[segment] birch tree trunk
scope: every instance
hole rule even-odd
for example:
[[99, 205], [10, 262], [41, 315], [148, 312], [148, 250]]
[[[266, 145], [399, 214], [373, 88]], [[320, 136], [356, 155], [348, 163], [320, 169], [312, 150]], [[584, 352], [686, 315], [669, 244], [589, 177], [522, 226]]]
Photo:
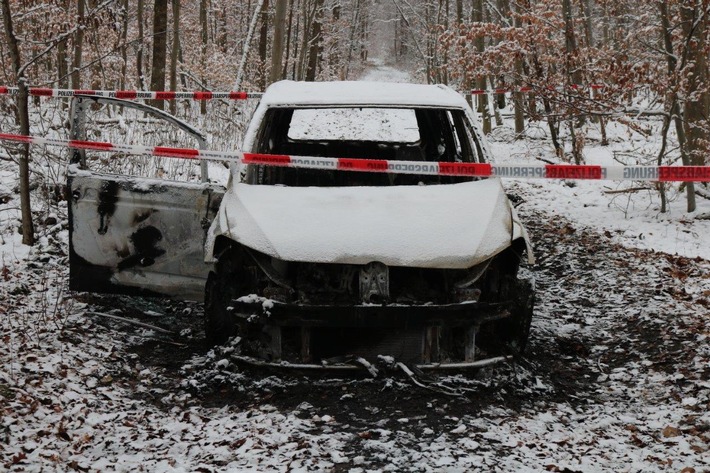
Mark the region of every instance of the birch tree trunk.
[[240, 90], [242, 83], [245, 68], [250, 49], [250, 45], [253, 37], [253, 35], [264, 0], [259, 0], [257, 5], [255, 7], [254, 12], [244, 44], [242, 53], [242, 57], [239, 66], [236, 79], [233, 90]]

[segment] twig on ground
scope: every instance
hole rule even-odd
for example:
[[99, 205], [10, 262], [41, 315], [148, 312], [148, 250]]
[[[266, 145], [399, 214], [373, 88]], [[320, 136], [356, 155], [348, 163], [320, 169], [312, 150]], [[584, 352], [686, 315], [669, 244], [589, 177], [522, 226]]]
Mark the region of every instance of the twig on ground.
[[86, 314], [96, 315], [117, 320], [138, 326], [154, 330], [160, 333], [171, 335], [175, 335], [175, 333], [157, 326], [138, 321], [123, 317], [111, 314], [104, 313], [92, 311], [87, 311]]
[[558, 164], [560, 164], [550, 160], [540, 157], [536, 157], [535, 159], [539, 161], [545, 162], [545, 163], [553, 165]]
[[609, 190], [603, 192], [606, 194], [615, 194], [630, 193], [649, 190], [652, 190], [647, 187], [632, 187], [632, 188], [613, 190]]
[[701, 189], [697, 189], [696, 187], [695, 192], [695, 194], [705, 199], [710, 200], [710, 193]]

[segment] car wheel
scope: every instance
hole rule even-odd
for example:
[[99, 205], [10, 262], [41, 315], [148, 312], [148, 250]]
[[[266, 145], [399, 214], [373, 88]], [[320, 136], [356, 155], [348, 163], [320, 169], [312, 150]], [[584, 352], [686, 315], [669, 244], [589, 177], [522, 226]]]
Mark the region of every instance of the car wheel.
[[245, 294], [244, 289], [244, 278], [239, 276], [242, 272], [242, 255], [237, 251], [230, 249], [220, 256], [215, 266], [215, 270], [209, 273], [205, 288], [204, 310], [205, 316], [205, 330], [207, 342], [214, 345], [225, 343], [229, 338], [238, 334], [238, 327], [231, 308], [234, 300], [238, 297]]
[[518, 356], [523, 354], [528, 342], [535, 301], [535, 295], [533, 287], [529, 281], [523, 280], [516, 280], [510, 295], [513, 302], [511, 308], [511, 317], [502, 321], [501, 334], [503, 342], [510, 353]]

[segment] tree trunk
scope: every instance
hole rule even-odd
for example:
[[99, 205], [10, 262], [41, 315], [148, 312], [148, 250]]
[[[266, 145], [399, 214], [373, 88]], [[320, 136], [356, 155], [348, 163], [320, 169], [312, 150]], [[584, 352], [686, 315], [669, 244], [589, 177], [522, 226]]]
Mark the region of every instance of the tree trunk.
[[260, 77], [258, 79], [258, 85], [261, 90], [266, 89], [267, 79], [267, 75], [266, 71], [267, 59], [268, 35], [268, 24], [269, 2], [268, 0], [264, 0], [262, 4], [260, 13], [261, 19], [259, 42], [258, 48], [260, 65], [259, 69], [260, 73]]
[[298, 12], [297, 0], [292, 0], [290, 11], [290, 21], [293, 19], [295, 11], [295, 26], [292, 38], [293, 49], [293, 53], [290, 57], [291, 65], [291, 74], [290, 76], [292, 80], [297, 80], [300, 74], [299, 69], [300, 64], [299, 61], [300, 57], [299, 42], [299, 38], [301, 27], [301, 17]]
[[[151, 90], [157, 91], [161, 91], [165, 89], [166, 51], [167, 47], [166, 35], [167, 31], [167, 0], [154, 0], [153, 35], [152, 63], [151, 72]], [[162, 110], [164, 105], [162, 100], [154, 100], [152, 105]]]
[[271, 70], [270, 72], [269, 83], [272, 83], [284, 78], [282, 65], [284, 54], [285, 19], [288, 0], [276, 0], [274, 23], [274, 35], [272, 45]]
[[348, 48], [347, 58], [345, 62], [345, 66], [344, 79], [347, 79], [348, 77], [350, 65], [352, 58], [352, 53], [354, 46], [356, 25], [357, 25], [359, 21], [360, 11], [360, 0], [354, 0], [353, 13], [352, 19], [350, 27], [350, 34]]
[[574, 27], [573, 15], [572, 11], [571, 0], [562, 0], [563, 9], [563, 13], [565, 24], [565, 58], [566, 72], [571, 80], [572, 84], [581, 85], [581, 80], [580, 73], [577, 67], [576, 61], [577, 49], [577, 45]]
[[[58, 42], [57, 47], [57, 72], [58, 78], [57, 85], [61, 88], [68, 88], [69, 83], [68, 56], [68, 47], [67, 49], [68, 37]], [[68, 13], [70, 9], [70, 2], [66, 0], [64, 2], [64, 10]]]
[[308, 60], [305, 77], [305, 81], [314, 81], [318, 71], [322, 54], [322, 21], [324, 0], [315, 0], [311, 32], [309, 36]]
[[367, 47], [369, 35], [369, 25], [364, 19], [361, 23], [361, 30], [360, 49], [360, 53], [361, 61], [367, 61], [368, 57], [368, 49]]
[[[332, 39], [331, 53], [329, 56], [329, 64], [332, 70], [337, 72], [337, 77], [342, 80], [342, 74], [340, 48], [341, 50], [340, 38], [336, 33]], [[341, 10], [341, 5], [337, 3], [332, 6], [332, 21], [336, 28], [340, 28]]]
[[[170, 90], [175, 91], [177, 88], [177, 72], [178, 56], [180, 45], [179, 41], [180, 21], [180, 0], [172, 0], [172, 12], [173, 16], [172, 31], [171, 59], [170, 66]], [[170, 113], [175, 115], [177, 110], [177, 101], [173, 99], [170, 103]]]
[[[301, 0], [302, 6], [301, 16], [302, 20], [302, 40], [301, 47], [299, 52], [296, 79], [299, 80], [303, 80], [305, 75], [306, 63], [307, 54], [309, 50], [309, 39], [312, 26], [312, 17], [309, 13], [308, 5], [310, 0]], [[356, 28], [355, 24], [352, 28]]]
[[123, 18], [121, 28], [120, 51], [121, 49], [121, 74], [119, 80], [119, 89], [126, 89], [126, 80], [128, 56], [127, 38], [128, 30], [128, 23], [129, 13], [128, 15], [129, 0], [123, 0], [122, 6], [123, 8]]
[[[562, 4], [565, 24], [565, 62], [566, 74], [570, 84], [577, 86], [582, 86], [582, 74], [578, 62], [578, 57], [577, 44], [574, 27], [574, 21], [572, 9], [571, 0], [563, 0]], [[573, 103], [576, 99], [574, 96], [578, 94], [577, 89], [572, 88], [564, 92], [567, 97], [568, 110], [574, 108]], [[576, 161], [581, 154], [581, 150], [576, 149], [576, 144], [577, 140], [572, 139], [573, 153]], [[581, 127], [585, 121], [584, 117], [581, 114], [576, 121], [576, 127]]]
[[[659, 2], [659, 12], [661, 20], [664, 47], [666, 54], [669, 79], [673, 84], [678, 64], [673, 48], [673, 33], [671, 28], [666, 2]], [[690, 159], [687, 150], [687, 142], [676, 94], [669, 94], [669, 100], [672, 102], [668, 108], [670, 111], [670, 117], [674, 122], [678, 139], [682, 163], [685, 167], [690, 164]], [[687, 208], [688, 212], [693, 212], [696, 208], [695, 191], [693, 182], [686, 182]]]
[[[30, 135], [28, 108], [28, 90], [26, 80], [24, 76], [18, 42], [14, 32], [9, 0], [0, 0], [0, 5], [2, 9], [3, 23], [13, 70], [20, 90], [16, 98], [20, 131], [22, 135]], [[20, 144], [19, 174], [20, 200], [22, 226], [23, 244], [31, 246], [35, 241], [31, 207], [29, 177], [30, 172], [29, 165], [29, 143]]]
[[686, 131], [689, 158], [692, 166], [705, 166], [705, 156], [708, 150], [706, 143], [710, 137], [708, 133], [708, 99], [707, 84], [708, 78], [706, 53], [706, 37], [707, 11], [703, 6], [703, 2], [685, 1], [680, 4], [681, 16], [686, 43], [687, 64], [691, 65], [691, 71], [688, 75], [689, 90], [686, 95], [694, 97], [684, 102], [683, 115]]
[[593, 47], [593, 26], [592, 9], [591, 5], [590, 0], [582, 0], [580, 3], [584, 17], [584, 28], [586, 44], [589, 48]]
[[293, 4], [295, 0], [290, 0], [288, 9], [289, 13], [288, 25], [286, 33], [286, 48], [284, 56], [286, 61], [283, 61], [283, 71], [280, 78], [286, 79], [288, 76], [288, 65], [291, 59], [291, 52], [290, 52], [292, 40], [291, 41], [292, 35], [295, 36], [298, 34], [292, 32], [293, 24], [293, 11], [294, 7]]
[[[520, 139], [524, 138], [525, 126], [525, 117], [524, 113], [525, 95], [523, 92], [516, 92], [513, 93], [514, 118], [515, 128], [515, 135], [516, 139]], [[516, 75], [514, 79], [514, 84], [516, 89], [519, 89], [523, 84], [522, 80], [524, 75], [524, 71], [522, 53], [516, 53], [515, 62], [515, 69]], [[522, 28], [520, 16], [516, 14], [513, 20], [513, 26], [518, 30]]]
[[[209, 35], [208, 34], [209, 30], [207, 10], [208, 10], [208, 0], [200, 0], [200, 12], [201, 40], [200, 59], [202, 66], [201, 84], [206, 84], [206, 79], [204, 75], [207, 68], [207, 52]], [[205, 115], [207, 110], [207, 102], [203, 100], [200, 104], [200, 110], [202, 115]]]
[[141, 90], [146, 90], [146, 82], [143, 67], [144, 53], [143, 49], [144, 37], [144, 0], [137, 0], [137, 13], [138, 35], [138, 48], [136, 62], [136, 67], [138, 79], [138, 85]]
[[[444, 52], [444, 58], [443, 62], [444, 70], [443, 83], [448, 85], [449, 81], [449, 51], [447, 46]], [[445, 3], [445, 31], [448, 31], [450, 28], [449, 18], [450, 12], [450, 0], [446, 0]]]
[[[81, 77], [80, 72], [82, 60], [84, 29], [82, 28], [77, 28], [74, 40], [74, 54], [72, 64], [71, 84], [73, 89], [81, 89]], [[85, 16], [85, 0], [78, 0], [77, 7], [77, 22], [80, 26], [84, 24]]]
[[242, 52], [242, 56], [237, 73], [237, 77], [234, 86], [234, 90], [239, 90], [241, 89], [247, 60], [249, 55], [251, 42], [252, 42], [253, 35], [264, 0], [259, 0], [259, 2], [256, 6], [249, 27]]
[[[483, 129], [484, 134], [490, 134], [492, 130], [491, 120], [489, 108], [489, 95], [485, 93], [478, 96], [478, 112], [482, 115]], [[475, 23], [483, 23], [483, 12], [484, 4], [483, 0], [473, 0], [472, 21]], [[475, 46], [478, 53], [481, 54], [485, 51], [485, 42], [483, 37], [479, 37], [475, 39]], [[476, 79], [476, 88], [484, 90], [487, 88], [487, 80], [485, 76], [481, 76]]]

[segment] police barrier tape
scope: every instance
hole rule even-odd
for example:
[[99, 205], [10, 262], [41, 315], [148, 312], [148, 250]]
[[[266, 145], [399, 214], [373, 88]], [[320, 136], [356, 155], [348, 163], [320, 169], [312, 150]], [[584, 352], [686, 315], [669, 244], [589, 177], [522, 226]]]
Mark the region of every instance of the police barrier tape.
[[[231, 91], [227, 92], [193, 91], [182, 92], [170, 91], [154, 91], [120, 90], [116, 91], [100, 90], [37, 88], [28, 88], [29, 95], [39, 97], [73, 97], [79, 95], [85, 95], [99, 97], [125, 99], [172, 100], [181, 99], [204, 100], [222, 99], [235, 100], [243, 100], [253, 98], [259, 98], [264, 94], [260, 92], [243, 92]], [[516, 92], [529, 93], [538, 89], [528, 86], [513, 88], [477, 89], [471, 90], [471, 95], [496, 95]], [[607, 87], [602, 84], [592, 84], [585, 86], [573, 84], [565, 88], [576, 91], [585, 90], [599, 90]], [[17, 87], [0, 86], [0, 95], [18, 95]], [[565, 90], [561, 87], [549, 87], [545, 90]]]
[[[225, 92], [198, 91], [186, 92], [164, 91], [148, 91], [126, 90], [113, 91], [103, 90], [56, 89], [48, 88], [29, 88], [28, 92], [30, 96], [43, 97], [73, 97], [79, 95], [84, 95], [107, 98], [130, 99], [172, 100], [181, 99], [204, 100], [222, 99], [235, 100], [242, 100], [261, 97], [264, 93], [248, 92], [239, 92], [235, 91]], [[17, 95], [20, 90], [16, 87], [12, 87], [0, 86], [0, 95]]]
[[219, 161], [310, 169], [392, 173], [397, 174], [435, 175], [508, 178], [517, 179], [576, 179], [609, 180], [710, 182], [710, 166], [607, 166], [585, 165], [502, 165], [483, 163], [400, 161], [369, 159], [278, 155], [215, 151], [189, 148], [157, 147], [74, 140], [63, 140], [4, 133], [0, 133], [0, 141], [8, 141], [32, 144], [56, 146], [105, 152], [119, 152], [136, 155], [148, 155], [162, 157]]

